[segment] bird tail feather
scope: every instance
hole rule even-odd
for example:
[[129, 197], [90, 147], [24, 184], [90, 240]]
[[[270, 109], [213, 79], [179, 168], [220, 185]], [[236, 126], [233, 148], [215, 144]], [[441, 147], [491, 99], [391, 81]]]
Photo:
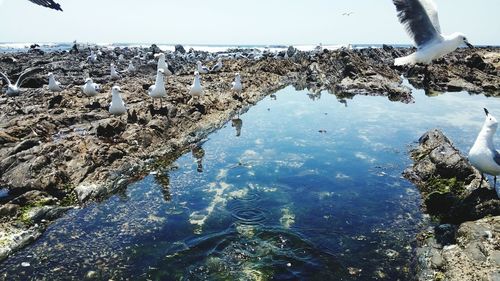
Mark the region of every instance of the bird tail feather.
[[398, 58], [395, 59], [394, 65], [399, 66], [410, 64], [411, 65], [415, 64], [415, 55], [414, 53], [407, 56]]

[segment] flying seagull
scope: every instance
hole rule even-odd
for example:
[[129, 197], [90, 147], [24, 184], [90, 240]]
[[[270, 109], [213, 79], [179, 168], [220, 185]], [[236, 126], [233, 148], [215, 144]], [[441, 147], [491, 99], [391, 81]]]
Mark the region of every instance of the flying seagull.
[[433, 0], [392, 0], [398, 13], [399, 20], [403, 25], [409, 35], [414, 41], [418, 51], [405, 57], [397, 58], [394, 64], [397, 65], [414, 64], [418, 63], [429, 64], [434, 60], [454, 51], [460, 46], [465, 45], [473, 49], [473, 47], [462, 33], [454, 33], [450, 35], [442, 35], [438, 17], [437, 8]]
[[497, 176], [500, 175], [500, 153], [495, 148], [493, 141], [493, 137], [498, 127], [498, 123], [495, 117], [491, 115], [485, 107], [486, 118], [482, 128], [474, 144], [470, 150], [468, 156], [470, 163], [481, 172], [481, 180], [480, 187], [484, 177], [484, 173], [489, 174], [494, 176], [494, 188], [496, 188], [496, 184]]
[[25, 70], [23, 73], [21, 73], [17, 80], [15, 84], [12, 84], [7, 75], [1, 72], [0, 73], [0, 81], [3, 80], [7, 83], [7, 88], [6, 92], [7, 96], [16, 96], [20, 94], [20, 87], [26, 78], [27, 78], [31, 75], [42, 71], [43, 69], [44, 68], [36, 67], [38, 68], [33, 68]]
[[31, 2], [41, 6], [56, 10], [63, 11], [58, 3], [57, 3], [52, 0], [28, 0]]

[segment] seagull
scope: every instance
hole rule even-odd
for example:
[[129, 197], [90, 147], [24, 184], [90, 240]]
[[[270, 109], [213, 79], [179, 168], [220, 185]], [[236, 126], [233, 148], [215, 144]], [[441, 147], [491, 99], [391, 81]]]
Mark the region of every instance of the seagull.
[[131, 72], [132, 73], [136, 71], [136, 69], [134, 65], [132, 60], [130, 60], [127, 70], [127, 72]]
[[61, 11], [63, 11], [58, 3], [57, 3], [52, 0], [28, 0], [31, 2], [41, 6], [56, 10]]
[[85, 85], [82, 86], [82, 89], [84, 94], [89, 97], [94, 97], [98, 95], [100, 88], [101, 87], [97, 84], [92, 82], [94, 81], [90, 78], [87, 78], [85, 81]]
[[5, 73], [0, 72], [0, 80], [4, 80], [7, 82], [7, 86], [6, 95], [9, 96], [16, 96], [20, 94], [20, 87], [24, 81], [29, 75], [37, 73], [43, 70], [43, 68], [30, 68], [32, 69], [28, 69], [22, 73], [21, 74], [18, 78], [15, 84], [13, 85]]
[[110, 73], [111, 79], [119, 79], [120, 77], [118, 73], [114, 64], [112, 62], [110, 65]]
[[91, 50], [91, 52], [89, 56], [87, 58], [87, 62], [93, 63], [92, 64], [97, 62], [97, 56], [93, 50]]
[[353, 12], [345, 12], [341, 14], [343, 15], [341, 16], [349, 16], [355, 13]]
[[222, 59], [220, 58], [218, 58], [217, 62], [210, 70], [210, 72], [217, 72], [221, 70], [223, 66]]
[[242, 91], [242, 87], [241, 78], [239, 73], [236, 73], [234, 82], [232, 82], [232, 86], [231, 90], [236, 92], [239, 93]]
[[165, 54], [164, 53], [160, 53], [159, 55], [157, 67], [157, 70], [162, 69], [164, 70], [164, 73], [168, 76], [172, 75], [173, 73], [173, 72], [166, 62]]
[[468, 156], [470, 163], [481, 172], [481, 182], [479, 187], [481, 187], [482, 180], [484, 179], [484, 173], [489, 174], [494, 176], [494, 188], [496, 188], [496, 178], [500, 173], [500, 153], [495, 148], [493, 142], [493, 137], [498, 127], [498, 123], [495, 117], [490, 114], [488, 110], [484, 108], [486, 114], [486, 118], [479, 134], [474, 144], [470, 150]]
[[460, 33], [454, 33], [450, 35], [442, 35], [438, 17], [437, 8], [433, 0], [392, 0], [398, 13], [399, 20], [403, 25], [409, 35], [414, 41], [418, 51], [407, 56], [395, 59], [394, 65], [404, 65], [408, 64], [412, 65], [418, 63], [429, 64], [434, 60], [454, 51], [459, 47], [463, 45], [473, 48], [464, 35]]
[[112, 100], [110, 104], [109, 109], [110, 114], [115, 115], [121, 115], [126, 113], [127, 111], [125, 104], [122, 99], [120, 95], [120, 87], [116, 86], [112, 86]]
[[148, 95], [154, 99], [159, 98], [160, 100], [160, 107], [162, 107], [162, 98], [166, 97], [167, 95], [165, 87], [164, 78], [164, 70], [161, 68], [157, 70], [157, 72], [155, 84], [150, 86], [148, 90]]
[[209, 69], [205, 66], [202, 66], [202, 63], [199, 61], [197, 61], [197, 72], [200, 74], [204, 74], [209, 73]]
[[201, 85], [199, 72], [198, 74], [197, 70], [194, 74], [195, 77], [194, 78], [193, 84], [191, 85], [189, 94], [194, 97], [196, 96], [198, 98], [203, 95], [203, 89]]
[[56, 81], [54, 74], [52, 72], [48, 74], [49, 81], [48, 85], [48, 89], [53, 92], [58, 92], [62, 91], [61, 85], [60, 82]]
[[241, 119], [239, 117], [237, 118], [232, 119], [232, 124], [230, 125], [236, 129], [236, 135], [238, 138], [241, 134], [241, 131], [243, 123]]

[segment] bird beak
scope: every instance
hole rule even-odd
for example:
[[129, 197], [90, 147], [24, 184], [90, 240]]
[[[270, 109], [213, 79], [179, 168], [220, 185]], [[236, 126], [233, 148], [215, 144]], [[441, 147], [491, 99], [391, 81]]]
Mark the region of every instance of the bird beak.
[[472, 49], [475, 47], [470, 43], [467, 41], [465, 43], [467, 46], [468, 47]]
[[488, 116], [489, 115], [489, 111], [485, 108], [484, 107], [485, 114]]

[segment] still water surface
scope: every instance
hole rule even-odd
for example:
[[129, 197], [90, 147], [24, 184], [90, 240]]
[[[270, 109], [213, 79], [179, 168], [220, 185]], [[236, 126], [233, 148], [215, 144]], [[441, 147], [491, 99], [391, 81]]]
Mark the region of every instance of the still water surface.
[[408, 149], [427, 129], [442, 128], [463, 152], [469, 149], [484, 119], [482, 108], [486, 106], [500, 117], [500, 100], [458, 93], [429, 97], [415, 90], [416, 103], [412, 104], [390, 102], [386, 98], [357, 96], [352, 99], [339, 101], [336, 97], [325, 92], [321, 96], [289, 88], [278, 92], [275, 98], [268, 97], [235, 120], [209, 136], [208, 140], [177, 160], [172, 166], [153, 171], [144, 179], [102, 203], [94, 203], [82, 209], [73, 210], [50, 226], [42, 238], [0, 264], [0, 278], [11, 280], [41, 279], [52, 280], [83, 279], [88, 273], [100, 279], [181, 280], [404, 280], [410, 279], [415, 235], [427, 225], [419, 208], [420, 198], [417, 190], [400, 175], [409, 164]]

